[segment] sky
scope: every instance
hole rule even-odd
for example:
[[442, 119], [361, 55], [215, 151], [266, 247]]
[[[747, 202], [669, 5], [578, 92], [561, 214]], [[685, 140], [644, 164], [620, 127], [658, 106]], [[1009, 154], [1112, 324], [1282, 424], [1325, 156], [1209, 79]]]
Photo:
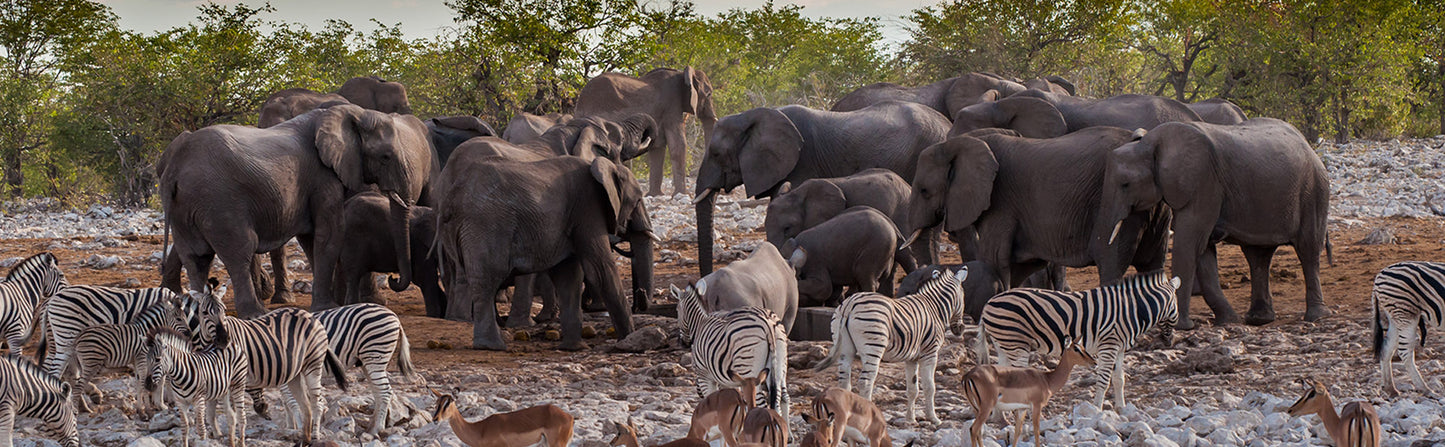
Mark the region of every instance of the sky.
[[[360, 30], [372, 30], [370, 19], [375, 18], [387, 24], [401, 23], [402, 30], [409, 39], [434, 36], [440, 28], [452, 26], [452, 11], [440, 0], [270, 0], [277, 12], [267, 15], [268, 19], [302, 23], [313, 29], [320, 29], [325, 19], [341, 19], [350, 22]], [[776, 0], [775, 4], [801, 4], [805, 15], [815, 17], [880, 17], [884, 25], [885, 40], [898, 43], [907, 37], [902, 17], [918, 8], [938, 3], [943, 0]], [[118, 16], [121, 27], [144, 32], [158, 31], [185, 25], [198, 15], [197, 6], [208, 0], [98, 0], [111, 7]], [[698, 13], [710, 16], [737, 7], [754, 8], [763, 4], [766, 0], [693, 0]], [[217, 4], [232, 4], [240, 0], [216, 0]], [[249, 5], [260, 5], [265, 0], [246, 0]]]

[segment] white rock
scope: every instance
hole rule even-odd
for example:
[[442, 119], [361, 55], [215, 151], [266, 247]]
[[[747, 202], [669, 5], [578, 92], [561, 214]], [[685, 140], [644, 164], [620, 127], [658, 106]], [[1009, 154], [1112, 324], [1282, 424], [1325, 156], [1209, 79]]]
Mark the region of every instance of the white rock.
[[163, 447], [166, 445], [152, 436], [148, 436], [136, 438], [136, 439], [127, 444], [127, 447]]

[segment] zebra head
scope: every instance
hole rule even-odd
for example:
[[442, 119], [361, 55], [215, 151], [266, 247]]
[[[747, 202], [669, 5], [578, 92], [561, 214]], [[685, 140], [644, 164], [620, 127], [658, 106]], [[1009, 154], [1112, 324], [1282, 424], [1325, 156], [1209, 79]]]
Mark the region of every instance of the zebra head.
[[24, 278], [30, 282], [32, 287], [37, 287], [42, 294], [35, 299], [46, 298], [52, 296], [62, 289], [68, 286], [68, 282], [64, 273], [60, 270], [57, 259], [51, 252], [41, 252], [23, 260], [10, 270], [4, 278], [5, 282], [15, 281]]
[[1162, 298], [1161, 329], [1161, 340], [1168, 346], [1173, 346], [1173, 331], [1178, 321], [1179, 317], [1178, 301], [1176, 293], [1181, 284], [1181, 278], [1174, 276], [1166, 282], [1164, 288], [1166, 292]]
[[956, 270], [940, 269], [933, 272], [932, 277], [925, 282], [913, 296], [925, 296], [935, 300], [941, 306], [940, 315], [949, 325], [949, 329], [957, 336], [962, 336], [964, 328], [964, 316], [968, 314], [965, 309], [966, 302], [963, 289], [963, 283], [968, 276], [968, 267], [961, 266]]
[[32, 385], [38, 386], [38, 393], [31, 395], [37, 399], [43, 408], [35, 416], [43, 421], [36, 430], [44, 437], [56, 440], [64, 447], [79, 447], [80, 443], [75, 416], [76, 412], [72, 396], [72, 388], [69, 383], [49, 374], [33, 362], [17, 356], [9, 358], [23, 374], [34, 378]]
[[706, 291], [707, 286], [705, 278], [699, 280], [683, 289], [679, 289], [674, 286], [670, 286], [672, 294], [678, 301], [677, 309], [678, 339], [683, 347], [691, 347], [694, 331], [703, 324], [705, 312], [701, 305], [700, 298]]
[[199, 347], [207, 347], [225, 344], [228, 338], [222, 321], [225, 315], [225, 308], [222, 300], [227, 289], [226, 285], [221, 285], [217, 279], [210, 278], [204, 290], [199, 291], [193, 290], [181, 298], [182, 303], [181, 307], [186, 319], [186, 327], [192, 332], [192, 337]]

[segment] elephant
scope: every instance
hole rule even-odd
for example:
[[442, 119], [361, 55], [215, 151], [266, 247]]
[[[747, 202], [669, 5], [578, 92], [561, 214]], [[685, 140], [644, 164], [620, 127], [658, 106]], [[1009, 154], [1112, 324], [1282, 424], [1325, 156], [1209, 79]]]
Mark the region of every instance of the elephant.
[[[872, 168], [842, 178], [810, 179], [793, 188], [788, 182], [783, 185], [768, 204], [764, 222], [766, 240], [778, 248], [802, 231], [817, 225], [855, 206], [868, 206], [883, 212], [900, 228], [906, 227], [907, 199], [910, 189], [908, 182], [888, 169]], [[918, 244], [910, 252], [901, 250], [895, 258], [906, 272], [912, 272], [918, 264], [926, 265], [934, 263], [936, 257], [934, 246], [927, 244]]]
[[895, 101], [885, 101], [856, 111], [844, 112], [823, 111], [795, 105], [776, 108], [756, 108], [720, 119], [698, 173], [695, 198], [697, 222], [699, 271], [704, 275], [712, 271], [712, 216], [716, 190], [729, 191], [743, 184], [749, 196], [771, 198], [783, 183], [799, 184], [811, 178], [843, 177], [871, 168], [888, 169], [905, 178], [912, 178], [918, 153], [930, 145], [942, 141], [950, 125], [946, 117], [923, 104]]
[[[651, 149], [657, 130], [656, 124], [649, 115], [638, 113], [617, 122], [595, 117], [573, 119], [562, 125], [554, 126], [538, 138], [524, 144], [515, 144], [496, 138], [477, 138], [464, 143], [456, 152], [472, 159], [493, 156], [522, 161], [533, 161], [561, 155], [579, 156], [589, 161], [599, 157], [608, 159], [616, 164], [639, 156]], [[645, 311], [652, 288], [653, 266], [653, 248], [655, 240], [645, 206], [637, 206], [628, 220], [628, 230], [618, 235], [629, 242], [630, 248], [624, 255], [632, 259], [633, 309], [638, 312]], [[545, 277], [525, 275], [516, 280], [511, 313], [507, 323], [509, 327], [531, 326], [534, 322], [531, 317], [531, 300], [537, 290], [544, 296], [543, 316], [550, 316], [557, 307], [552, 285]], [[588, 289], [589, 296], [597, 293], [592, 289]]]
[[597, 116], [616, 117], [638, 112], [648, 114], [659, 124], [664, 138], [663, 145], [650, 151], [648, 162], [649, 170], [648, 195], [663, 195], [662, 187], [666, 158], [670, 152], [673, 194], [685, 191], [687, 168], [687, 149], [684, 135], [686, 114], [694, 114], [702, 126], [704, 142], [710, 141], [718, 119], [712, 102], [713, 86], [705, 72], [689, 66], [683, 69], [657, 68], [639, 78], [613, 72], [605, 73], [588, 81], [579, 93], [574, 114], [579, 117]]
[[1231, 125], [1241, 123], [1248, 119], [1242, 109], [1237, 105], [1227, 100], [1220, 98], [1212, 98], [1206, 100], [1187, 104], [1188, 107], [1199, 115], [1202, 121], [1214, 124]]
[[375, 76], [351, 77], [340, 88], [336, 93], [352, 103], [367, 109], [379, 111], [385, 113], [412, 114], [405, 86], [401, 83], [385, 80]]
[[1045, 91], [1062, 95], [1077, 96], [1075, 85], [1070, 81], [1062, 77], [1054, 75], [1045, 77], [1035, 78], [1023, 83], [1026, 88]]
[[1007, 130], [991, 129], [951, 138], [926, 149], [920, 157], [919, 168], [911, 184], [909, 219], [913, 233], [941, 223], [953, 235], [971, 226], [977, 231], [979, 259], [989, 264], [1004, 287], [1018, 287], [1029, 274], [1051, 263], [1061, 267], [1098, 266], [1101, 283], [1119, 280], [1130, 264], [1141, 272], [1162, 268], [1167, 231], [1168, 213], [1157, 208], [1141, 208], [1126, 215], [1118, 244], [1105, 244], [1110, 228], [1096, 225], [1108, 152], [1134, 138], [1130, 131], [1111, 127], [1094, 127], [1052, 139], [1022, 138]]
[[505, 140], [514, 144], [523, 144], [534, 140], [539, 137], [552, 127], [572, 120], [573, 116], [569, 114], [552, 113], [542, 116], [524, 112], [520, 112], [509, 121], [501, 137]]
[[1294, 245], [1305, 279], [1306, 321], [1315, 321], [1330, 313], [1324, 306], [1319, 277], [1320, 250], [1330, 251], [1326, 229], [1330, 190], [1326, 169], [1303, 136], [1291, 124], [1271, 118], [1255, 118], [1233, 126], [1204, 123], [1169, 123], [1111, 151], [1108, 158], [1098, 226], [1113, 226], [1125, 215], [1164, 204], [1173, 211], [1172, 273], [1182, 279], [1177, 294], [1181, 316], [1176, 326], [1182, 330], [1194, 327], [1188, 316], [1191, 287], [1198, 281], [1218, 325], [1240, 321], [1221, 293], [1210, 239], [1222, 234], [1222, 241], [1240, 245], [1250, 267], [1251, 306], [1244, 322], [1256, 326], [1275, 320], [1269, 288], [1270, 263], [1278, 245]]
[[1112, 126], [1131, 130], [1142, 128], [1146, 130], [1167, 122], [1181, 121], [1186, 122], [1200, 121], [1199, 115], [1179, 101], [1156, 96], [1130, 94], [1101, 99], [1083, 98], [1031, 89], [994, 102], [975, 104], [957, 112], [950, 135], [955, 136], [982, 128], [1005, 128], [1017, 130], [1023, 136], [1037, 138], [1052, 138], [1093, 126]]
[[839, 99], [830, 110], [837, 112], [846, 112], [860, 110], [881, 102], [891, 100], [919, 103], [932, 108], [945, 117], [951, 117], [959, 110], [980, 101], [987, 92], [992, 91], [994, 95], [986, 97], [987, 100], [994, 100], [1024, 91], [1026, 87], [1017, 81], [989, 73], [975, 72], [917, 87], [906, 87], [890, 83], [876, 83], [861, 87]]
[[496, 157], [473, 157], [459, 152], [442, 172], [436, 184], [439, 198], [436, 249], [440, 250], [448, 294], [447, 319], [473, 321], [473, 349], [506, 350], [496, 316], [495, 297], [511, 277], [546, 272], [557, 290], [561, 312], [561, 350], [578, 350], [586, 348], [581, 339], [581, 291], [584, 279], [600, 292], [618, 336], [624, 337], [632, 331], [631, 311], [624, 300], [612, 255], [610, 235], [627, 232], [633, 211], [642, 204], [642, 189], [628, 170], [601, 156], [589, 161], [577, 156], [558, 156], [532, 161], [519, 161]]
[[290, 88], [272, 94], [264, 102], [259, 112], [257, 127], [262, 128], [268, 128], [317, 108], [322, 104], [329, 103], [344, 103], [348, 102], [345, 97], [332, 93], [322, 93], [303, 88]]
[[[219, 255], [231, 278], [251, 278], [253, 255], [274, 251], [296, 236], [301, 241], [315, 270], [312, 310], [321, 310], [337, 306], [331, 294], [335, 263], [344, 242], [337, 237], [344, 201], [350, 195], [375, 188], [392, 200], [392, 230], [401, 277], [392, 286], [411, 283], [408, 208], [429, 195], [428, 182], [437, 169], [423, 123], [413, 116], [380, 113], [351, 105], [342, 105], [312, 111], [268, 129], [218, 124], [182, 134], [172, 141], [157, 162], [161, 200], [168, 233], [175, 233], [174, 251], [188, 275], [191, 290], [202, 290], [213, 259]], [[249, 281], [234, 281], [237, 313], [246, 319], [265, 312]], [[162, 272], [167, 281], [179, 281], [179, 275]]]
[[901, 297], [916, 293], [928, 280], [932, 279], [935, 272], [950, 271], [959, 271], [960, 266], [966, 267], [969, 273], [963, 284], [965, 299], [965, 311], [973, 320], [975, 324], [981, 321], [982, 312], [987, 301], [994, 296], [1004, 291], [1003, 285], [998, 279], [995, 271], [987, 262], [975, 260], [956, 265], [930, 265], [921, 267], [903, 278], [896, 289], [896, 296]]
[[[799, 302], [798, 285], [794, 272], [777, 248], [764, 242], [752, 251], [748, 258], [734, 262], [698, 280], [694, 285], [704, 310], [709, 313], [749, 307], [757, 307], [767, 309], [780, 317], [786, 333], [790, 333], [795, 321]], [[675, 296], [682, 293], [673, 286]]]
[[[360, 285], [372, 285], [372, 272], [399, 272], [398, 259], [405, 258], [395, 255], [396, 245], [392, 235], [389, 199], [379, 193], [367, 191], [347, 199], [344, 206], [339, 237], [347, 243], [342, 246], [336, 269], [336, 296], [345, 298], [339, 303], [343, 305], [355, 304], [368, 300], [361, 292], [369, 289]], [[436, 222], [434, 210], [428, 206], [411, 206], [409, 215], [412, 282], [421, 289], [429, 315], [441, 313], [440, 309], [433, 309], [434, 303], [444, 303], [447, 297], [440, 286], [439, 277], [440, 270], [435, 255], [428, 253], [436, 233]], [[385, 301], [371, 301], [385, 305]]]
[[789, 239], [780, 250], [786, 254], [797, 279], [799, 305], [816, 306], [836, 306], [843, 297], [843, 287], [847, 286], [851, 293], [876, 291], [885, 295], [893, 296], [892, 258], [903, 242], [903, 235], [888, 217], [877, 210], [866, 206], [857, 206], [850, 209]]
[[440, 166], [444, 167], [452, 152], [460, 145], [473, 138], [485, 136], [498, 136], [497, 132], [485, 121], [477, 117], [465, 116], [436, 117], [429, 119], [425, 122], [428, 128], [430, 139]]

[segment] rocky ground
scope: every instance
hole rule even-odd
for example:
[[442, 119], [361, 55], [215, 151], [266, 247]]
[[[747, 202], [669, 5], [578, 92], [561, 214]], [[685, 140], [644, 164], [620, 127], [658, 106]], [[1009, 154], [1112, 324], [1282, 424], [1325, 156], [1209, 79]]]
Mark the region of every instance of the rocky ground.
[[[1172, 347], [1152, 339], [1127, 354], [1128, 404], [1121, 410], [1093, 407], [1093, 375], [1077, 370], [1068, 387], [1050, 403], [1043, 426], [1047, 443], [1058, 445], [1222, 446], [1329, 445], [1319, 417], [1290, 418], [1282, 412], [1302, 393], [1296, 379], [1317, 379], [1329, 384], [1338, 404], [1365, 399], [1378, 407], [1388, 447], [1445, 444], [1444, 400], [1422, 395], [1397, 367], [1402, 396], [1391, 400], [1379, 393], [1379, 372], [1369, 353], [1369, 290], [1374, 273], [1393, 262], [1409, 259], [1439, 260], [1445, 251], [1444, 186], [1439, 178], [1445, 138], [1322, 146], [1319, 150], [1331, 174], [1335, 194], [1331, 226], [1336, 262], [1323, 270], [1324, 293], [1335, 315], [1313, 323], [1301, 322], [1303, 286], [1291, 248], [1280, 249], [1270, 276], [1280, 321], [1263, 327], [1209, 327], [1178, 334]], [[559, 405], [577, 417], [572, 445], [601, 446], [614, 435], [610, 422], [634, 419], [647, 446], [683, 436], [696, 397], [689, 353], [675, 347], [673, 319], [648, 315], [636, 317], [637, 336], [623, 342], [606, 338], [606, 316], [590, 315], [585, 323], [601, 335], [589, 339], [592, 349], [576, 353], [555, 352], [549, 325], [516, 331], [510, 352], [468, 351], [470, 325], [426, 318], [416, 289], [390, 296], [410, 335], [414, 358], [427, 384], [455, 395], [469, 420], [546, 402]], [[158, 284], [159, 213], [94, 207], [70, 211], [49, 200], [5, 203], [0, 221], [0, 267], [41, 250], [57, 253], [72, 283], [138, 287]], [[353, 390], [344, 394], [328, 384], [322, 437], [346, 445], [461, 445], [448, 426], [428, 419], [435, 398], [420, 383], [401, 383], [391, 422], [378, 439], [365, 433], [371, 424], [371, 389], [361, 373], [352, 370]], [[900, 367], [885, 365], [875, 399], [888, 416], [896, 444], [917, 439], [917, 445], [964, 446], [974, 414], [959, 394], [961, 373], [973, 365], [971, 332], [950, 339], [938, 368], [940, 426], [903, 421], [904, 394]], [[100, 383], [106, 396], [97, 413], [79, 417], [85, 445], [180, 445], [182, 429], [173, 411], [148, 419], [137, 414], [129, 380], [114, 375]], [[666, 241], [660, 248], [656, 300], [665, 300], [661, 290], [696, 278], [695, 233], [689, 196], [648, 198], [658, 234]], [[742, 256], [760, 241], [763, 207], [737, 193], [720, 200], [718, 228], [721, 258]], [[795, 342], [790, 347], [789, 393], [793, 396], [792, 424], [795, 437], [803, 434], [800, 413], [818, 391], [837, 382], [834, 371], [816, 373], [807, 368], [826, 353], [827, 342]], [[1240, 312], [1248, 305], [1248, 269], [1237, 248], [1222, 248], [1220, 266], [1225, 293]], [[260, 446], [293, 445], [295, 431], [252, 415], [248, 421], [248, 442]], [[1438, 335], [1420, 353], [1420, 368], [1435, 390], [1445, 390]], [[18, 446], [54, 443], [36, 438], [33, 420], [17, 422]], [[298, 272], [293, 290], [307, 290], [309, 273], [299, 252], [293, 250], [288, 264]], [[1090, 287], [1095, 281], [1092, 268], [1069, 272], [1074, 287]], [[991, 446], [1004, 441], [1003, 423], [996, 417], [986, 435]], [[1360, 243], [1383, 230], [1394, 244], [1376, 245]], [[1194, 317], [1207, 322], [1208, 308], [1195, 299]], [[308, 305], [309, 296], [301, 292], [298, 305]]]

